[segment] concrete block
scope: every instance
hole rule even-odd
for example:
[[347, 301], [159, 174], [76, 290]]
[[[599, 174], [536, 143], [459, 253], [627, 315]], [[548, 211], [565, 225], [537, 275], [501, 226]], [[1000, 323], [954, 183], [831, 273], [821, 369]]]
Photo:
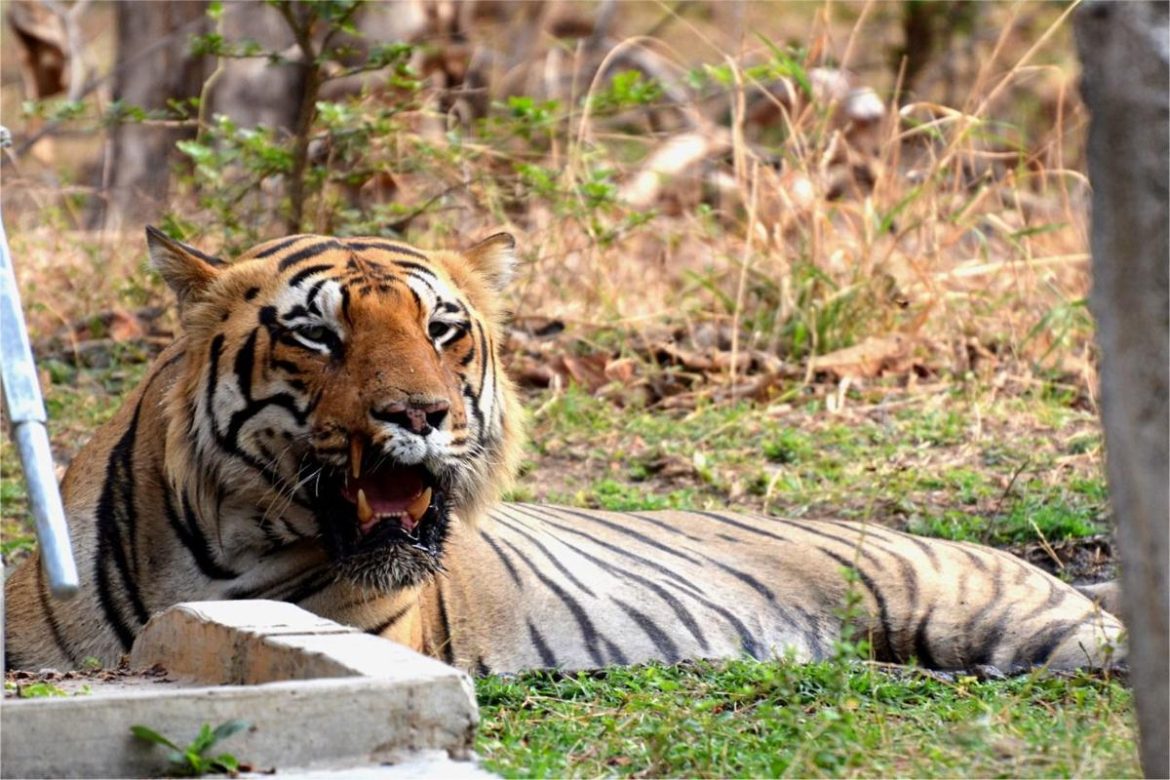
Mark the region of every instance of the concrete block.
[[154, 616], [139, 634], [131, 653], [131, 667], [147, 668], [160, 663], [170, 674], [209, 684], [254, 684], [282, 680], [361, 676], [410, 680], [422, 677], [449, 675], [455, 671], [439, 662], [397, 644], [321, 618], [290, 603], [261, 600], [194, 602], [178, 604]]
[[[296, 769], [279, 772], [281, 780], [434, 780], [490, 780], [498, 776], [479, 767], [475, 761], [452, 760], [447, 754], [437, 751], [421, 751], [401, 756], [395, 763], [336, 769]], [[241, 775], [247, 777], [265, 777], [262, 775]]]
[[259, 685], [130, 692], [102, 696], [6, 701], [0, 712], [1, 777], [158, 777], [168, 772], [165, 749], [136, 740], [129, 731], [132, 724], [146, 725], [183, 746], [194, 738], [203, 722], [214, 726], [231, 719], [245, 719], [253, 726], [214, 747], [216, 752], [229, 752], [259, 771], [284, 767], [334, 769], [401, 760], [405, 751], [436, 750], [458, 759], [470, 758], [477, 713], [465, 687], [452, 675], [443, 680], [428, 678], [415, 680], [356, 678], [286, 682]]
[[[466, 674], [405, 647], [323, 619], [288, 603], [263, 601], [181, 603], [152, 618], [132, 648], [132, 667], [161, 665], [171, 674], [218, 687], [131, 689], [68, 698], [7, 700], [0, 711], [0, 777], [159, 777], [167, 772], [166, 750], [132, 737], [131, 725], [146, 725], [182, 746], [190, 742], [204, 723], [213, 726], [237, 718], [253, 725], [214, 748], [215, 753], [228, 752], [259, 770], [294, 768], [311, 774], [346, 770], [359, 773], [345, 777], [381, 777], [382, 764], [420, 757], [433, 754], [469, 760], [478, 718], [472, 681]], [[473, 764], [454, 764], [460, 776], [475, 777]]]

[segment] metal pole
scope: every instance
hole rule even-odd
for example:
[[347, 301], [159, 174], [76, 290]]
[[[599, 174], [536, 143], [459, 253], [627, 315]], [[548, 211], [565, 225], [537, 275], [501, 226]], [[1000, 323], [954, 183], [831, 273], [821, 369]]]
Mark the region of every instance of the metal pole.
[[[71, 548], [64, 510], [59, 492], [45, 423], [47, 419], [19, 299], [19, 294], [3, 224], [0, 218], [0, 380], [3, 386], [6, 411], [26, 479], [29, 504], [34, 517], [41, 559], [51, 592], [56, 598], [69, 598], [78, 591], [79, 579]], [[7, 130], [0, 128], [0, 139], [8, 138]]]

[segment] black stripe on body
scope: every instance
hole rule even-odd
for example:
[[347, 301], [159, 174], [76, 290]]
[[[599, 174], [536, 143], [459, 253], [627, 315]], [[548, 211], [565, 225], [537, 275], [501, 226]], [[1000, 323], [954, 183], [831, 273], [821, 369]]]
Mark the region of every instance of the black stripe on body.
[[[37, 561], [30, 564], [36, 566], [36, 587], [41, 608], [50, 631], [54, 643], [60, 651], [68, 660], [72, 668], [79, 666], [79, 660], [70, 649], [66, 641], [59, 622], [54, 613], [48, 587], [45, 581], [44, 567]], [[6, 668], [23, 668], [27, 664], [18, 656], [6, 655], [5, 662]]]
[[669, 533], [682, 536], [688, 540], [693, 542], [702, 543], [707, 541], [699, 537], [694, 536], [677, 527], [649, 515], [636, 512], [630, 512], [629, 515], [643, 521], [648, 523]]
[[653, 538], [605, 519], [563, 507], [557, 507], [555, 511], [562, 515], [572, 515], [603, 526], [629, 537], [633, 538], [649, 546], [698, 566], [699, 561]]
[[[704, 597], [689, 579], [655, 561], [643, 557], [626, 549], [601, 540], [581, 530], [549, 521], [547, 517], [521, 505], [509, 505], [509, 509], [516, 510], [552, 527], [581, 537], [622, 557], [630, 559], [647, 568], [653, 569], [668, 578], [663, 584], [671, 586], [721, 616], [735, 630], [745, 651], [758, 660], [764, 660], [763, 649], [754, 635], [736, 615], [724, 607]], [[666, 600], [673, 608], [677, 605], [676, 613], [704, 648], [708, 647], [707, 641], [692, 617], [689, 621], [682, 616], [690, 614], [676, 600], [672, 600], [660, 585], [626, 570], [619, 570], [622, 575], [648, 586]], [[587, 556], [580, 548], [575, 548], [580, 555]], [[608, 566], [595, 559], [603, 568]], [[581, 515], [587, 519], [592, 519], [586, 515]]]
[[691, 513], [700, 515], [748, 532], [763, 536], [787, 543], [791, 543], [790, 539], [780, 535], [737, 520], [715, 512], [695, 510]]
[[[972, 632], [980, 629], [980, 625], [984, 622], [992, 610], [1000, 606], [1003, 593], [1002, 572], [1002, 563], [995, 559], [995, 570], [991, 574], [992, 594], [986, 598], [981, 608], [964, 621]], [[999, 627], [994, 632], [988, 631], [988, 635], [994, 633], [996, 642], [1002, 631]], [[994, 623], [998, 626], [1002, 626], [1003, 618], [1002, 614]], [[991, 651], [982, 652], [975, 652], [975, 655], [982, 657]], [[981, 642], [981, 646], [988, 644], [986, 636]], [[966, 598], [959, 602], [961, 606], [965, 606]], [[974, 663], [986, 663], [986, 660], [981, 660]]]
[[287, 601], [298, 604], [318, 594], [336, 581], [335, 572], [325, 569], [305, 578], [305, 581], [285, 596], [275, 597], [279, 600]]
[[[718, 614], [731, 625], [739, 637], [744, 650], [752, 657], [758, 660], [765, 660], [763, 650], [756, 638], [743, 622], [736, 615], [726, 608], [701, 596], [697, 596], [691, 593], [684, 593]], [[683, 590], [677, 583], [668, 580], [665, 584]]]
[[276, 580], [247, 588], [237, 586], [227, 589], [222, 597], [226, 600], [242, 600], [262, 598], [279, 601], [297, 602], [311, 597], [335, 581], [335, 576], [326, 569], [316, 568], [291, 577], [286, 573], [282, 573]]
[[[1042, 666], [1048, 663], [1052, 654], [1056, 649], [1067, 637], [1087, 620], [1093, 617], [1093, 613], [1087, 613], [1080, 621], [1063, 621], [1046, 626], [1042, 629], [1028, 641], [1017, 647], [1013, 662], [1014, 667], [1025, 665], [1032, 666]], [[1085, 661], [1089, 660], [1087, 655]]]
[[789, 605], [793, 610], [798, 613], [803, 621], [802, 632], [805, 639], [808, 643], [814, 660], [821, 660], [831, 657], [829, 638], [831, 630], [825, 625], [826, 621], [825, 616], [816, 614], [800, 606]]
[[523, 590], [523, 583], [516, 569], [508, 556], [489, 535], [480, 528], [479, 533], [481, 537], [489, 546], [500, 560], [508, 573], [519, 590]]
[[933, 613], [933, 606], [925, 612], [918, 623], [914, 633], [914, 654], [919, 664], [926, 668], [939, 669], [939, 665], [931, 649], [931, 644], [927, 632], [930, 619]]
[[988, 571], [988, 567], [984, 561], [982, 556], [964, 545], [956, 545], [963, 553], [975, 568], [982, 572]]
[[911, 564], [901, 552], [883, 547], [878, 547], [895, 560], [901, 574], [907, 603], [905, 611], [907, 615], [914, 615], [919, 609], [919, 582], [917, 573]]
[[568, 533], [573, 534], [601, 547], [659, 573], [678, 582], [682, 586], [696, 595], [700, 592], [691, 580], [655, 561], [608, 542], [603, 541], [595, 536], [576, 528], [553, 522], [548, 518], [522, 505], [514, 504], [507, 507], [511, 510], [526, 514], [541, 523]]
[[[988, 664], [992, 662], [994, 649], [1002, 641], [1012, 622], [1009, 608], [1005, 608], [989, 623], [980, 629], [978, 640], [972, 635], [965, 650], [963, 666], [968, 667]], [[970, 628], [973, 632], [976, 627], [972, 624]]]
[[931, 544], [924, 540], [912, 534], [906, 534], [900, 537], [918, 547], [929, 561], [934, 571], [939, 572], [940, 568], [937, 556]]
[[[709, 644], [700, 626], [688, 609], [672, 594], [659, 583], [628, 570], [616, 566], [577, 547], [572, 547], [577, 554], [590, 561], [612, 576], [633, 581], [652, 591], [667, 603], [680, 621], [694, 637], [704, 651], [709, 651]], [[692, 598], [696, 598], [702, 603], [710, 605], [706, 600], [692, 593], [688, 593]], [[565, 544], [564, 540], [558, 540]]]
[[[129, 651], [138, 627], [131, 627], [130, 620], [136, 620], [138, 626], [145, 624], [149, 616], [131, 569], [124, 543], [124, 534], [133, 534], [138, 521], [135, 503], [136, 485], [134, 465], [134, 451], [141, 411], [154, 379], [158, 376], [157, 372], [151, 376], [138, 399], [130, 422], [125, 432], [110, 452], [107, 462], [105, 478], [95, 513], [97, 544], [94, 561], [99, 599], [107, 620], [115, 632], [124, 650]], [[132, 614], [128, 616], [123, 613], [124, 605], [119, 603], [119, 594], [127, 601]], [[110, 565], [120, 583], [121, 594], [115, 593], [116, 583], [111, 579]]]
[[874, 599], [878, 607], [880, 621], [882, 629], [882, 639], [885, 646], [885, 653], [879, 653], [879, 660], [888, 660], [897, 663], [904, 663], [893, 643], [893, 633], [886, 601], [880, 589], [871, 577], [858, 566], [836, 553], [821, 546], [816, 546], [819, 550], [845, 568], [854, 570], [862, 584]]
[[540, 657], [542, 666], [550, 668], [555, 668], [558, 664], [556, 656], [550, 648], [538, 628], [529, 620], [527, 623], [529, 634], [529, 638]]
[[[497, 518], [498, 522], [524, 537], [539, 550], [549, 561], [559, 571], [580, 590], [592, 597], [596, 598], [596, 594], [576, 577], [556, 556], [551, 553], [545, 545], [534, 536], [517, 525], [509, 524], [501, 518]], [[575, 549], [569, 544], [570, 549]]]
[[674, 663], [681, 657], [677, 646], [664, 631], [660, 628], [654, 619], [616, 598], [610, 598], [614, 603], [625, 612], [644, 633], [649, 637], [664, 660], [668, 663]]
[[1067, 599], [1069, 595], [1069, 589], [1058, 587], [1053, 581], [1047, 581], [1049, 588], [1049, 593], [1045, 601], [1039, 604], [1031, 610], [1019, 618], [1020, 621], [1028, 621], [1036, 618], [1044, 613], [1055, 609]]
[[818, 523], [814, 521], [806, 521], [794, 519], [786, 519], [785, 524], [792, 525], [807, 533], [838, 543], [843, 544], [854, 550], [865, 541], [865, 532], [851, 527], [847, 529], [855, 538], [850, 539], [809, 526], [811, 525], [834, 526], [836, 523], [826, 522]]
[[450, 621], [441, 585], [441, 580], [435, 582], [435, 591], [440, 624], [443, 632], [443, 636], [439, 648], [443, 661], [449, 665], [454, 665], [455, 659], [452, 633], [450, 629]]
[[506, 539], [500, 538], [501, 542], [510, 548], [529, 569], [561, 602], [572, 615], [579, 627], [591, 660], [599, 667], [605, 665], [605, 660], [598, 647], [599, 637], [593, 623], [580, 604], [553, 580], [546, 575], [527, 558], [516, 546]]
[[[857, 528], [851, 527], [847, 530], [854, 535], [853, 539], [845, 538], [813, 528], [809, 528], [807, 521], [789, 520], [786, 522], [808, 533], [845, 546], [878, 571], [885, 571], [883, 563], [869, 548], [875, 548], [891, 555], [898, 555], [894, 551], [884, 546], [876, 536], [870, 533], [867, 527]], [[825, 549], [818, 546], [818, 549]]]
[[200, 528], [194, 512], [185, 494], [182, 497], [183, 519], [180, 518], [172, 500], [171, 490], [164, 480], [161, 470], [156, 468], [157, 478], [162, 492], [164, 515], [176, 536], [187, 549], [202, 574], [209, 579], [218, 580], [234, 580], [240, 575], [215, 561], [209, 541]]
[[710, 556], [703, 555], [704, 559], [738, 580], [746, 584], [766, 599], [768, 602], [775, 603], [776, 601], [774, 592], [769, 588], [747, 572], [737, 569]]

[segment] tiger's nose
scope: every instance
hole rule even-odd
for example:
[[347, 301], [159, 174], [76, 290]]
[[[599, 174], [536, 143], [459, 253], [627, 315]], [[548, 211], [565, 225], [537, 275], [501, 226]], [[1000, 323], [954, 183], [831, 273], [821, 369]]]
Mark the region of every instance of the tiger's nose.
[[398, 425], [420, 436], [426, 436], [441, 426], [449, 411], [449, 403], [441, 400], [427, 403], [397, 403], [388, 405], [371, 413], [374, 418], [380, 421]]

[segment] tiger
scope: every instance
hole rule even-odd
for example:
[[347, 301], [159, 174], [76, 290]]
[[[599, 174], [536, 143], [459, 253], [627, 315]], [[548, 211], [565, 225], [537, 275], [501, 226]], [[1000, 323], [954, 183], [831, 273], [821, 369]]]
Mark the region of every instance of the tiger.
[[5, 664], [16, 669], [117, 663], [152, 614], [181, 601], [273, 598], [399, 643], [477, 675], [547, 668], [570, 671], [647, 662], [750, 657], [810, 661], [832, 657], [847, 630], [862, 632], [874, 660], [946, 670], [1100, 667], [1125, 663], [1124, 628], [1118, 619], [1078, 590], [1004, 550], [910, 535], [871, 523], [790, 519], [732, 511], [615, 512], [500, 501], [515, 477], [525, 438], [519, 394], [503, 367], [505, 289], [518, 263], [514, 238], [502, 232], [460, 251], [426, 251], [390, 238], [295, 235], [264, 242], [228, 263], [148, 227], [149, 258], [177, 299], [180, 329], [120, 409], [74, 457], [60, 485], [83, 586], [72, 600], [51, 600], [35, 553], [5, 583]]

